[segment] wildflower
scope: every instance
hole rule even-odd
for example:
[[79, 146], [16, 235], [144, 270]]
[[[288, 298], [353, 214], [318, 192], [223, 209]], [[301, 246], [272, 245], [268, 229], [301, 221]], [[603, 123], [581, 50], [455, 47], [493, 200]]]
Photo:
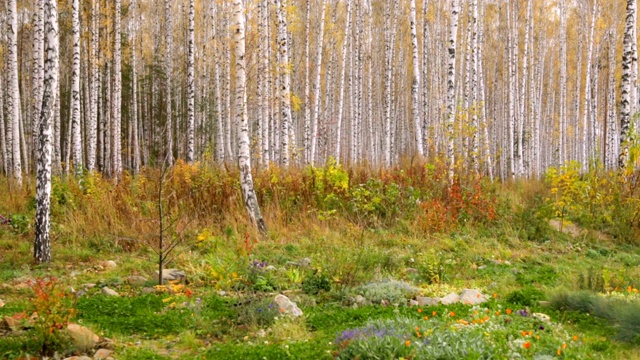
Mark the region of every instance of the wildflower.
[[408, 340], [404, 342], [406, 343], [405, 344], [407, 347], [410, 346], [411, 342]]
[[434, 310], [432, 313], [432, 316], [436, 316], [437, 314], [436, 310], [435, 312]]
[[632, 292], [632, 288], [633, 290], [632, 286], [628, 286], [627, 290], [628, 292]]
[[577, 341], [578, 340], [578, 336], [576, 335], [573, 336], [573, 341]]
[[279, 309], [281, 313], [284, 313], [285, 311], [285, 309], [283, 308], [281, 308]]
[[507, 316], [508, 314], [509, 316], [512, 312], [512, 310], [510, 309], [506, 309]]
[[428, 316], [424, 316], [424, 320], [429, 320], [429, 317]]
[[500, 315], [500, 311], [496, 311], [495, 313], [498, 317]]
[[449, 315], [452, 317], [455, 317], [456, 316], [455, 312], [451, 311], [450, 311]]
[[524, 337], [526, 337], [528, 334], [528, 332], [526, 331], [521, 331], [521, 335]]
[[418, 326], [416, 326], [415, 329], [417, 331], [419, 331], [420, 330]]
[[561, 349], [557, 349], [557, 355], [560, 356], [562, 352], [562, 350]]
[[562, 349], [566, 349], [567, 346], [566, 343], [563, 343], [562, 345]]
[[494, 299], [497, 299], [498, 295], [497, 293], [494, 293], [493, 296]]
[[418, 313], [422, 313], [423, 310], [420, 308], [418, 308]]
[[536, 335], [535, 339], [536, 337], [536, 340], [540, 340], [540, 336]]
[[524, 348], [529, 349], [531, 347], [531, 343], [529, 342], [525, 342], [523, 345]]

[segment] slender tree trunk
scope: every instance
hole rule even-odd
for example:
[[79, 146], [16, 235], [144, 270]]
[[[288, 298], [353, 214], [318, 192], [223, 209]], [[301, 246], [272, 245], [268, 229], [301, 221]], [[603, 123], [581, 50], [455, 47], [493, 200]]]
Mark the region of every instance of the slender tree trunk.
[[166, 78], [165, 82], [166, 110], [165, 138], [166, 144], [166, 160], [169, 166], [173, 166], [174, 158], [173, 153], [174, 149], [173, 144], [173, 125], [172, 102], [172, 87], [173, 65], [173, 27], [172, 18], [173, 16], [171, 7], [172, 1], [170, 0], [165, 0], [165, 39], [166, 55], [165, 62], [165, 74]]
[[258, 228], [260, 232], [265, 233], [267, 229], [258, 204], [256, 196], [251, 172], [250, 149], [248, 122], [246, 110], [246, 85], [245, 50], [245, 24], [244, 5], [243, 0], [234, 0], [233, 5], [233, 20], [236, 67], [235, 112], [236, 122], [238, 126], [238, 159], [244, 203], [252, 223]]
[[582, 123], [582, 147], [581, 152], [582, 172], [587, 172], [588, 168], [589, 155], [588, 154], [588, 131], [590, 124], [590, 117], [596, 114], [591, 114], [590, 107], [590, 102], [592, 97], [591, 88], [591, 65], [593, 54], [593, 47], [595, 26], [596, 16], [598, 9], [597, 1], [594, 0], [592, 15], [591, 20], [590, 33], [588, 42], [589, 46], [587, 54], [586, 73], [585, 88], [584, 111]]
[[613, 25], [609, 34], [609, 83], [607, 103], [607, 120], [605, 124], [605, 133], [604, 135], [606, 140], [605, 145], [605, 164], [607, 169], [614, 170], [617, 168], [618, 144], [619, 146], [616, 100], [616, 81], [615, 77], [616, 63], [615, 53], [616, 49], [615, 43], [616, 35], [616, 29]]
[[8, 28], [7, 35], [8, 42], [7, 46], [8, 54], [8, 87], [6, 97], [7, 111], [11, 130], [7, 137], [10, 142], [12, 150], [12, 163], [13, 167], [12, 172], [15, 181], [18, 186], [22, 186], [22, 171], [20, 147], [20, 113], [21, 107], [19, 85], [18, 60], [18, 47], [17, 40], [18, 24], [17, 19], [18, 15], [16, 7], [16, 0], [8, 0], [7, 7]]
[[448, 172], [449, 183], [453, 183], [454, 179], [455, 163], [454, 141], [455, 141], [454, 133], [455, 111], [455, 79], [456, 57], [456, 48], [458, 25], [458, 20], [460, 9], [458, 0], [452, 0], [450, 9], [451, 13], [449, 38], [448, 59], [447, 82], [447, 134], [448, 142], [447, 146]]
[[304, 109], [304, 158], [306, 163], [311, 163], [312, 161], [310, 157], [311, 149], [311, 106], [310, 83], [310, 22], [311, 24], [310, 13], [311, 4], [310, 0], [306, 0], [306, 12], [305, 35], [306, 39], [305, 44], [305, 83], [304, 94], [305, 98], [304, 100], [305, 104]]
[[323, 44], [324, 38], [324, 27], [326, 8], [326, 0], [322, 0], [321, 3], [322, 7], [319, 28], [319, 32], [316, 56], [316, 78], [314, 84], [314, 108], [311, 125], [311, 145], [309, 161], [313, 165], [316, 161], [316, 157], [318, 138], [318, 125], [321, 101], [320, 97], [321, 91], [321, 83]]
[[137, 41], [136, 36], [139, 22], [138, 7], [136, 0], [132, 0], [131, 8], [133, 12], [132, 18], [130, 40], [131, 45], [132, 77], [132, 100], [131, 117], [133, 162], [132, 170], [134, 175], [139, 173], [140, 169], [141, 159], [140, 146], [139, 141], [140, 137], [139, 130], [140, 126], [138, 116], [138, 95], [137, 62]]
[[43, 24], [43, 0], [36, 0], [34, 4], [33, 40], [32, 85], [32, 107], [31, 111], [32, 125], [31, 129], [32, 133], [32, 137], [31, 141], [33, 145], [32, 147], [34, 158], [37, 154], [38, 135], [39, 127], [39, 120], [41, 108], [42, 95], [43, 73], [43, 45], [44, 41]]
[[567, 17], [566, 10], [566, 0], [560, 0], [560, 16], [561, 20], [560, 35], [560, 119], [558, 139], [558, 155], [559, 163], [562, 164], [566, 162], [565, 134], [565, 130], [567, 126], [567, 44], [567, 28], [566, 21]]
[[423, 140], [422, 131], [422, 126], [419, 109], [420, 97], [420, 71], [418, 59], [418, 45], [417, 32], [416, 9], [416, 0], [411, 0], [410, 7], [411, 16], [410, 25], [412, 48], [412, 60], [413, 74], [411, 87], [412, 103], [412, 113], [415, 130], [414, 134], [416, 150], [421, 157], [424, 156]]
[[636, 0], [627, 0], [627, 7], [626, 24], [623, 42], [622, 77], [621, 84], [622, 88], [621, 97], [620, 142], [620, 153], [618, 159], [618, 164], [621, 169], [625, 169], [629, 160], [629, 148], [630, 124], [633, 113], [634, 106], [633, 102], [634, 98], [632, 94], [635, 92], [635, 84], [633, 81], [633, 68], [637, 60], [637, 55], [635, 51], [637, 39], [635, 38], [636, 10]]
[[187, 154], [186, 159], [188, 163], [192, 163], [195, 159], [195, 99], [194, 76], [195, 59], [194, 55], [195, 45], [195, 15], [194, 0], [189, 0], [188, 39], [187, 72], [187, 109], [188, 113], [187, 140]]
[[290, 143], [292, 127], [292, 118], [290, 102], [290, 78], [291, 78], [289, 66], [289, 49], [287, 31], [286, 4], [285, 0], [276, 0], [277, 4], [277, 13], [279, 56], [279, 69], [278, 73], [280, 78], [279, 83], [279, 93], [281, 113], [281, 152], [280, 159], [281, 163], [284, 167], [288, 167], [290, 163]]
[[342, 53], [342, 65], [341, 69], [339, 91], [338, 110], [336, 128], [336, 138], [335, 136], [336, 144], [335, 153], [336, 161], [340, 163], [341, 156], [342, 122], [344, 114], [344, 100], [345, 82], [347, 62], [347, 57], [348, 45], [350, 37], [351, 17], [352, 2], [350, 0], [347, 4], [347, 12], [345, 24], [345, 29]]
[[3, 169], [6, 176], [10, 175], [10, 160], [11, 156], [9, 143], [7, 143], [6, 132], [7, 125], [5, 123], [4, 110], [4, 95], [3, 86], [4, 82], [3, 77], [1, 72], [0, 75], [0, 155], [3, 160]]
[[72, 5], [73, 49], [72, 78], [71, 90], [72, 94], [71, 112], [73, 141], [73, 165], [76, 175], [82, 174], [82, 147], [80, 121], [81, 114], [80, 103], [80, 17], [79, 0], [73, 0]]
[[52, 122], [54, 115], [55, 102], [58, 92], [58, 79], [59, 63], [58, 56], [59, 50], [57, 11], [56, 0], [44, 0], [44, 15], [45, 53], [43, 99], [40, 121], [37, 166], [35, 237], [34, 246], [34, 258], [36, 262], [41, 263], [49, 262], [51, 258], [51, 250], [49, 233], [50, 227], [51, 168], [52, 136]]

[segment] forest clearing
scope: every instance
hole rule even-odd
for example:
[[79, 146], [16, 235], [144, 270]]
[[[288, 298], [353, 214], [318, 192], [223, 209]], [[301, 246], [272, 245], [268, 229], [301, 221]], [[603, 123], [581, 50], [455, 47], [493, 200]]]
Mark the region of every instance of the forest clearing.
[[637, 0], [4, 0], [0, 8], [0, 359], [412, 359], [640, 359], [640, 165]]

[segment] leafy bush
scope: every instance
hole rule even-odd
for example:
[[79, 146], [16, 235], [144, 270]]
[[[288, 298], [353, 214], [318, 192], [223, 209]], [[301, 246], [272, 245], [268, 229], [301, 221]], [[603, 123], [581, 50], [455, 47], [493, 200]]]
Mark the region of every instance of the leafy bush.
[[390, 279], [380, 282], [371, 283], [361, 286], [358, 290], [365, 298], [375, 304], [379, 304], [384, 301], [387, 301], [391, 304], [396, 304], [403, 305], [407, 303], [407, 300], [419, 295], [419, 289], [405, 282]]
[[302, 290], [307, 294], [316, 295], [323, 291], [327, 292], [331, 291], [331, 284], [330, 280], [327, 276], [322, 273], [315, 272], [305, 277], [302, 283]]
[[544, 293], [536, 288], [525, 288], [520, 290], [516, 290], [508, 294], [505, 298], [506, 301], [512, 304], [524, 306], [531, 306], [538, 305], [538, 301], [544, 299]]

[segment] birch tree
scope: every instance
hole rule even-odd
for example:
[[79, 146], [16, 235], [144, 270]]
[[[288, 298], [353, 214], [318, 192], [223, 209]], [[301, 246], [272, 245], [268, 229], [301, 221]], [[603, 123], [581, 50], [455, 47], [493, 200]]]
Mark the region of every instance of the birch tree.
[[113, 87], [111, 128], [112, 141], [111, 152], [112, 174], [116, 180], [120, 177], [122, 172], [121, 129], [122, 87], [121, 62], [121, 0], [114, 0], [114, 35], [113, 58]]
[[73, 142], [73, 164], [76, 175], [80, 175], [82, 171], [82, 145], [81, 138], [80, 117], [81, 113], [80, 104], [80, 17], [79, 0], [73, 0], [72, 5], [72, 17], [73, 39], [73, 54], [71, 96], [72, 98], [71, 111]]
[[43, 98], [39, 124], [37, 169], [35, 234], [34, 249], [34, 258], [37, 263], [44, 263], [51, 261], [50, 230], [51, 165], [52, 159], [52, 123], [54, 114], [55, 102], [58, 92], [59, 50], [57, 9], [56, 0], [44, 0], [44, 16], [45, 52]]
[[629, 149], [630, 127], [631, 118], [633, 114], [632, 111], [634, 107], [632, 104], [635, 85], [632, 81], [633, 66], [637, 61], [637, 55], [634, 50], [637, 41], [634, 35], [635, 31], [636, 4], [636, 0], [627, 0], [626, 15], [626, 22], [623, 43], [622, 74], [621, 87], [622, 85], [621, 98], [620, 131], [620, 150], [618, 164], [621, 169], [625, 169], [629, 159]]
[[12, 172], [14, 180], [18, 186], [22, 186], [22, 173], [20, 143], [20, 111], [21, 109], [19, 83], [18, 62], [18, 46], [17, 42], [18, 22], [17, 20], [18, 16], [16, 5], [16, 0], [8, 0], [7, 7], [8, 28], [7, 29], [7, 43], [8, 56], [7, 60], [8, 70], [8, 83], [7, 87], [6, 100], [8, 118], [8, 127], [11, 131], [7, 131], [7, 141], [12, 150], [11, 154], [12, 158], [11, 162], [13, 166]]
[[455, 160], [454, 143], [455, 139], [454, 134], [455, 110], [455, 80], [456, 58], [456, 48], [458, 24], [458, 20], [460, 9], [458, 0], [452, 0], [450, 9], [451, 15], [449, 37], [448, 58], [447, 81], [447, 110], [446, 123], [448, 143], [447, 145], [448, 173], [449, 182], [453, 184], [455, 167]]
[[311, 124], [311, 143], [309, 161], [311, 164], [315, 163], [318, 138], [318, 122], [321, 106], [320, 108], [321, 102], [320, 96], [321, 92], [321, 83], [323, 44], [324, 38], [324, 29], [326, 6], [326, 0], [321, 0], [321, 16], [319, 22], [318, 40], [316, 55], [316, 78], [314, 84], [314, 109]]
[[172, 166], [174, 161], [173, 152], [173, 131], [172, 108], [172, 87], [173, 65], [173, 26], [172, 19], [173, 15], [171, 7], [172, 1], [170, 0], [165, 0], [165, 45], [166, 49], [165, 60], [165, 90], [166, 122], [165, 126], [166, 158], [169, 166]]
[[558, 141], [558, 156], [559, 164], [563, 164], [566, 160], [565, 149], [565, 131], [567, 123], [567, 113], [566, 109], [567, 99], [567, 27], [566, 22], [567, 18], [566, 9], [566, 0], [560, 0], [560, 17], [561, 21], [560, 30], [560, 97], [560, 115]]
[[415, 145], [417, 151], [420, 156], [424, 155], [422, 128], [419, 109], [420, 98], [419, 94], [420, 84], [420, 71], [418, 59], [418, 43], [417, 34], [416, 11], [416, 0], [411, 0], [410, 7], [410, 27], [412, 47], [412, 60], [413, 74], [411, 86], [412, 108], [412, 112], [415, 131], [414, 133]]
[[266, 226], [260, 210], [254, 188], [251, 170], [250, 150], [248, 120], [246, 109], [246, 81], [245, 46], [245, 10], [243, 0], [233, 0], [233, 20], [235, 52], [236, 78], [235, 87], [235, 119], [238, 126], [238, 162], [240, 170], [240, 177], [244, 203], [251, 221], [262, 233], [266, 233]]
[[347, 55], [351, 22], [351, 15], [352, 3], [350, 0], [347, 4], [347, 11], [345, 23], [345, 28], [342, 52], [342, 64], [340, 76], [338, 107], [335, 142], [336, 145], [335, 150], [335, 155], [336, 161], [340, 162], [341, 156], [342, 122], [344, 114], [344, 100], [345, 82], [347, 62]]
[[287, 32], [286, 0], [276, 0], [277, 10], [278, 53], [278, 58], [279, 92], [278, 96], [280, 100], [281, 122], [281, 150], [280, 159], [281, 163], [284, 167], [288, 167], [290, 163], [290, 137], [292, 116], [291, 112], [290, 97], [290, 84], [291, 78], [289, 66], [289, 48]]
[[194, 0], [189, 0], [188, 31], [188, 36], [187, 75], [187, 109], [188, 113], [187, 128], [187, 154], [186, 159], [189, 164], [195, 161], [194, 149], [195, 145], [195, 97], [194, 74], [195, 60], [194, 56], [195, 44], [195, 35]]

